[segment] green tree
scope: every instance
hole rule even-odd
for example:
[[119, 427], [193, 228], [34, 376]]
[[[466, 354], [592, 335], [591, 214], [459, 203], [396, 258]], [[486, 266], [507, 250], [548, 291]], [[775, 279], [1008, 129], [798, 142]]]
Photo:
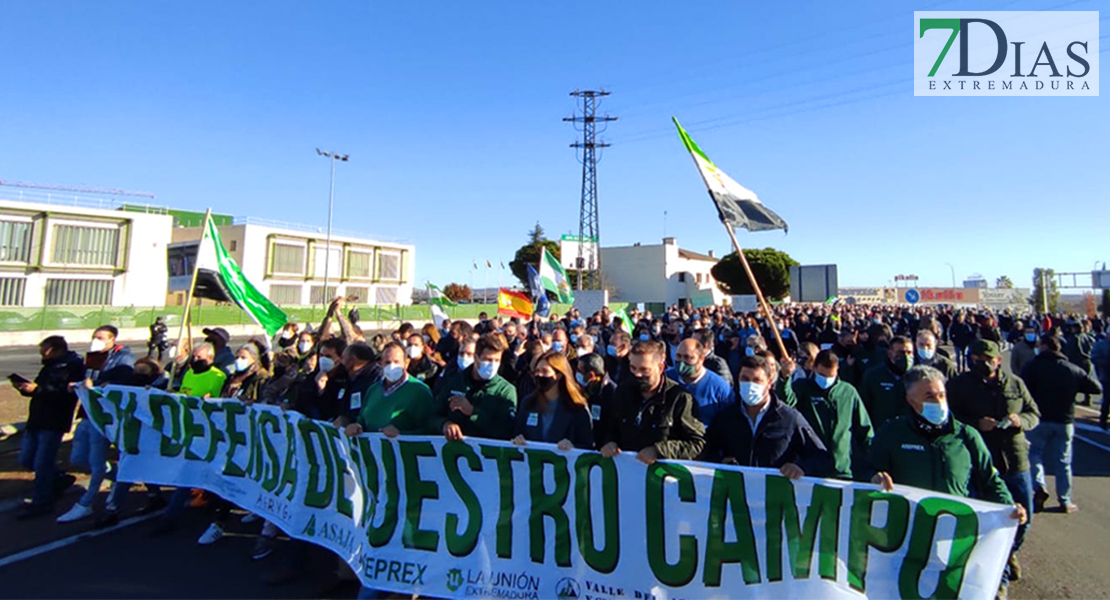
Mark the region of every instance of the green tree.
[[527, 233], [529, 242], [516, 251], [514, 259], [509, 264], [509, 269], [527, 290], [529, 285], [527, 267], [530, 265], [537, 268], [543, 247], [558, 260], [560, 256], [560, 249], [558, 243], [546, 238], [544, 230], [537, 221], [532, 230]]
[[1004, 275], [999, 277], [996, 281], [996, 288], [1001, 289], [1013, 289], [1014, 285], [1013, 281], [1006, 275]]
[[[763, 249], [745, 249], [744, 254], [748, 262], [764, 296], [768, 299], [780, 300], [790, 294], [789, 267], [801, 265], [784, 252], [771, 248]], [[737, 253], [733, 252], [726, 255], [712, 268], [711, 272], [721, 290], [728, 294], [755, 294]]]
[[470, 301], [472, 297], [472, 290], [468, 285], [451, 282], [443, 288], [443, 294], [449, 299], [454, 302], [465, 301]]
[[[1059, 308], [1060, 293], [1057, 288], [1057, 279], [1053, 269], [1035, 268], [1032, 276], [1033, 290], [1029, 301], [1036, 313], [1056, 312]], [[1047, 308], [1044, 304], [1047, 295]]]

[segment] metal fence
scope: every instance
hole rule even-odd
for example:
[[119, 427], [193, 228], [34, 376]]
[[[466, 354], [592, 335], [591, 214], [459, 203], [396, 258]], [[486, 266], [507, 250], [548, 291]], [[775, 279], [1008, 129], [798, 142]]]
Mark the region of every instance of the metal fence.
[[[171, 328], [181, 325], [182, 311], [180, 307], [68, 307], [27, 308], [0, 307], [0, 331], [42, 331], [76, 329], [92, 330], [99, 326], [109, 324], [121, 328], [146, 328], [159, 316], [164, 317], [164, 322]], [[371, 322], [431, 321], [431, 314], [429, 305], [393, 306], [375, 306], [359, 305], [360, 324], [365, 328]], [[235, 305], [202, 305], [191, 308], [191, 319], [194, 326], [222, 326], [251, 324], [250, 318]], [[326, 307], [282, 307], [291, 322], [319, 325], [326, 312]], [[445, 308], [445, 312], [452, 318], [476, 319], [482, 311], [493, 317], [497, 311], [497, 304], [468, 304]], [[561, 315], [569, 309], [570, 305], [553, 305], [552, 311]]]

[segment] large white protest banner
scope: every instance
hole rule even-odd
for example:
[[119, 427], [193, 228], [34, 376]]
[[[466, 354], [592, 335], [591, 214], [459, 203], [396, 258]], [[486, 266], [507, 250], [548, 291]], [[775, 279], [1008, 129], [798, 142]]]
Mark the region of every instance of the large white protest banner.
[[377, 433], [348, 438], [332, 425], [268, 406], [184, 397], [141, 388], [111, 387], [79, 393], [90, 418], [120, 449], [120, 480], [205, 488], [275, 523], [290, 536], [320, 544], [347, 560], [367, 587], [439, 597], [474, 598], [852, 598], [992, 598], [1016, 530], [1010, 507], [901, 487], [888, 494], [871, 485], [807, 478], [791, 482], [774, 471], [684, 462], [639, 463], [629, 452], [607, 459], [592, 451], [563, 452], [543, 443], [520, 447], [479, 438], [450, 443], [439, 437], [387, 438]]

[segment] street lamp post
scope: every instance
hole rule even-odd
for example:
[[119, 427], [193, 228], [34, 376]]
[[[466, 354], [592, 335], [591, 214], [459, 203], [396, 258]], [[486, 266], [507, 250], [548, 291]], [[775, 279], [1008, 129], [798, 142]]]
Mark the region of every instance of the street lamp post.
[[956, 288], [956, 280], [954, 266], [950, 263], [944, 263], [950, 268], [951, 274], [952, 288]]
[[316, 147], [317, 155], [329, 158], [331, 164], [330, 169], [330, 180], [328, 214], [325, 255], [325, 273], [323, 291], [321, 296], [325, 305], [332, 299], [327, 298], [330, 279], [330, 263], [334, 191], [335, 162], [340, 161], [347, 162], [350, 156], [327, 151], [323, 151]]

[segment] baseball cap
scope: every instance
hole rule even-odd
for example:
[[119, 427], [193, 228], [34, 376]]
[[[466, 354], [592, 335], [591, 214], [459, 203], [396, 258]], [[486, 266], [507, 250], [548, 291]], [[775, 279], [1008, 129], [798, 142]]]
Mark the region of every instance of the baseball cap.
[[978, 340], [973, 343], [969, 351], [969, 355], [978, 355], [990, 358], [997, 358], [1002, 356], [999, 346], [994, 341], [988, 340]]
[[217, 327], [213, 328], [206, 328], [202, 329], [202, 333], [206, 336], [216, 337], [222, 340], [226, 345], [230, 340], [230, 336], [227, 330], [221, 327]]

